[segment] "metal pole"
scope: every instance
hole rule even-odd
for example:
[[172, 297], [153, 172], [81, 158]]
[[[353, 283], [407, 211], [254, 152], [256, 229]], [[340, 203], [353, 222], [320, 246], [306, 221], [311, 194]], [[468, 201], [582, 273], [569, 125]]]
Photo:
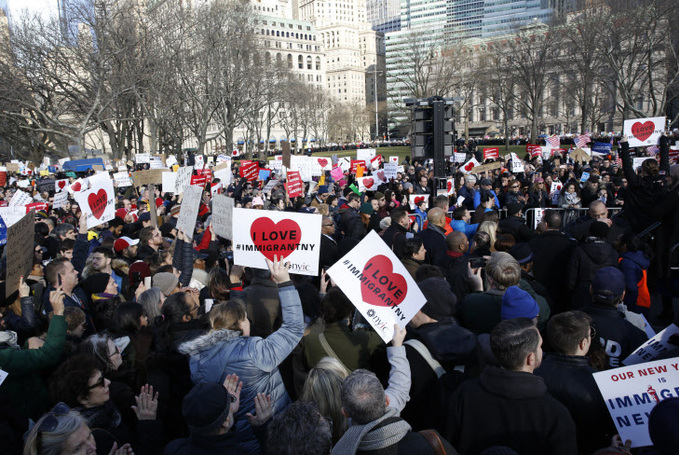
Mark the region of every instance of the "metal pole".
[[377, 87], [377, 73], [376, 64], [375, 62], [374, 81], [374, 92], [375, 114], [375, 140], [377, 140], [378, 134], [378, 108]]

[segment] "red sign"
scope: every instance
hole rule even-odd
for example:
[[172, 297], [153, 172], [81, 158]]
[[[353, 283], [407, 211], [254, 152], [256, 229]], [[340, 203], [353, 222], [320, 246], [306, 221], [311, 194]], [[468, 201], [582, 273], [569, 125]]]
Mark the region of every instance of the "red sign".
[[304, 195], [304, 185], [299, 171], [287, 171], [287, 187], [288, 197], [292, 199], [292, 198], [299, 197]]
[[[26, 207], [26, 213], [30, 213], [31, 209], [35, 209], [37, 211], [44, 210], [42, 211], [47, 211], [48, 209], [48, 203], [42, 202], [37, 202], [35, 203], [28, 204], [24, 207]], [[102, 190], [100, 190], [104, 192], [106, 191]]]
[[243, 160], [239, 169], [240, 176], [247, 179], [247, 181], [254, 181], [258, 179], [259, 167], [257, 162], [251, 161]]
[[484, 148], [483, 152], [483, 156], [484, 160], [489, 159], [494, 159], [499, 158], [499, 148]]
[[365, 170], [366, 166], [365, 160], [351, 160], [351, 166], [350, 171], [352, 174], [356, 174], [357, 172], [357, 166], [360, 165], [361, 165]]
[[[275, 255], [284, 258], [288, 256], [294, 252], [299, 244], [302, 236], [301, 228], [298, 223], [290, 219], [284, 219], [276, 223], [271, 219], [267, 217], [262, 217], [255, 220], [251, 226], [250, 233], [253, 243], [262, 254], [273, 262]], [[279, 245], [276, 249], [268, 247], [274, 245]]]
[[202, 176], [196, 175], [192, 175], [191, 178], [190, 185], [200, 186], [204, 186], [207, 182], [207, 176], [203, 175]]
[[382, 157], [382, 155], [378, 155], [376, 156], [369, 161], [371, 161], [371, 165], [373, 169], [378, 169], [382, 163], [383, 162]]
[[0, 173], [0, 186], [3, 187], [6, 185], [7, 173], [8, 172], [3, 171], [1, 172]]
[[211, 169], [204, 168], [206, 169], [200, 169], [196, 170], [197, 175], [200, 176], [205, 176], [207, 182], [212, 182], [213, 177]]
[[541, 156], [542, 149], [540, 145], [527, 144], [526, 147], [526, 151], [531, 157], [540, 156]]

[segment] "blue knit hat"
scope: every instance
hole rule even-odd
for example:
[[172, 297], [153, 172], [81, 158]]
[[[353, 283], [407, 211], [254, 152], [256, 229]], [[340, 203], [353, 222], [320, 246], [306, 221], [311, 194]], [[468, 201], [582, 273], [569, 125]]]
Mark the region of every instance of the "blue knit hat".
[[501, 319], [504, 320], [522, 317], [532, 319], [538, 316], [539, 312], [539, 307], [531, 295], [517, 286], [508, 287], [503, 296], [501, 306]]

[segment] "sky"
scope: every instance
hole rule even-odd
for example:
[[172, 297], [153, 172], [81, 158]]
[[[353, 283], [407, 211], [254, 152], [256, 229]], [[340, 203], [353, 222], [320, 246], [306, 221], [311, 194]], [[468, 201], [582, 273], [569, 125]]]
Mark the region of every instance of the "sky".
[[0, 7], [8, 11], [10, 17], [18, 15], [25, 9], [27, 9], [31, 12], [41, 12], [45, 15], [48, 16], [52, 14], [56, 15], [58, 10], [58, 4], [57, 0], [0, 0]]

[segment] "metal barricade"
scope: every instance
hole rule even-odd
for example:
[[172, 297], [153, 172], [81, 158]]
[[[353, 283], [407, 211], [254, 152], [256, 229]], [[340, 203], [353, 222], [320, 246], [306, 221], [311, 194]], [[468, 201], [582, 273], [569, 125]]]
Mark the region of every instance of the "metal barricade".
[[[577, 208], [569, 209], [548, 207], [546, 208], [530, 208], [525, 211], [524, 216], [527, 222], [527, 224], [531, 229], [535, 230], [540, 222], [543, 214], [545, 210], [553, 210], [561, 212], [565, 212], [566, 210], [577, 211], [578, 213], [578, 217], [582, 216], [588, 212], [589, 208]], [[622, 207], [607, 207], [610, 217], [622, 210]], [[560, 231], [564, 232], [566, 226], [562, 224]]]

